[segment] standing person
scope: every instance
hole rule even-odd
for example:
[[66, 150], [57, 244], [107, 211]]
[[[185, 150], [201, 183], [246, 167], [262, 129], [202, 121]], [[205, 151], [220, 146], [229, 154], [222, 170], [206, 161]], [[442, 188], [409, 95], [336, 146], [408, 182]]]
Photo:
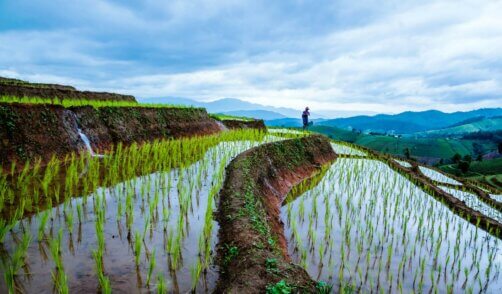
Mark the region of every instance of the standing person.
[[309, 111], [309, 107], [306, 107], [302, 114], [303, 126], [303, 130], [306, 130], [308, 127], [309, 123], [308, 118], [310, 114]]

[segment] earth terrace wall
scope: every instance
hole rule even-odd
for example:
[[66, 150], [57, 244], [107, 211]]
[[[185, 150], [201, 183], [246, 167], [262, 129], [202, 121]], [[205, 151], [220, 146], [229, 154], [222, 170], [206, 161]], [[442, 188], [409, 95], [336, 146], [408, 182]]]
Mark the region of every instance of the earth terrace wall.
[[291, 263], [288, 255], [283, 225], [280, 216], [280, 207], [285, 197], [292, 187], [322, 171], [322, 167], [334, 161], [336, 156], [327, 138], [319, 135], [266, 144], [249, 150], [236, 157], [227, 167], [225, 184], [220, 192], [220, 199], [218, 212], [219, 232], [218, 261], [221, 271], [216, 293], [264, 293], [267, 287], [283, 280], [297, 292], [307, 293], [318, 291], [318, 285], [312, 280], [304, 269]]
[[161, 138], [176, 138], [212, 134], [221, 131], [221, 126], [213, 119], [209, 117], [204, 108], [155, 108], [133, 107], [112, 107], [94, 108], [89, 106], [68, 108], [56, 105], [36, 105], [0, 103], [0, 163], [3, 169], [9, 169], [12, 162], [24, 163], [25, 161], [40, 158], [44, 161], [48, 160], [54, 155], [61, 157], [71, 153], [85, 150], [85, 146], [78, 133], [79, 128], [88, 136], [94, 151], [101, 152], [120, 142], [127, 144], [146, 141]]

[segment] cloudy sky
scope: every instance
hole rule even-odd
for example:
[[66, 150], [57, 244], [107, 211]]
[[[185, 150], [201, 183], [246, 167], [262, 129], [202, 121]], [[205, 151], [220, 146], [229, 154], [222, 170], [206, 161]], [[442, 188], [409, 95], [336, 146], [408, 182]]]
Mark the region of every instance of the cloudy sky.
[[312, 109], [390, 112], [409, 110], [439, 109], [445, 111], [465, 110], [483, 107], [502, 107], [502, 0], [455, 0], [451, 1], [407, 0], [313, 0], [297, 1], [251, 0], [129, 0], [0, 0], [0, 75], [37, 81], [72, 84], [82, 89], [106, 90], [132, 94], [139, 98], [175, 96], [203, 100], [231, 97], [268, 105], [300, 108], [309, 105]]

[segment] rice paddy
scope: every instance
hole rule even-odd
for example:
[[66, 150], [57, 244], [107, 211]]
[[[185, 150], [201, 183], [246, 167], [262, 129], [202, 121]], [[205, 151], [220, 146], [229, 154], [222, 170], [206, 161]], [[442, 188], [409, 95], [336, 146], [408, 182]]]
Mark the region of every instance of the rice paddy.
[[411, 168], [412, 166], [409, 162], [401, 160], [398, 160], [396, 159], [394, 160], [402, 166], [407, 168]]
[[502, 223], [502, 212], [501, 212], [494, 208], [481, 201], [477, 196], [471, 193], [443, 186], [438, 186], [443, 190], [452, 195], [456, 198], [464, 202], [468, 206], [473, 209], [480, 212], [485, 215], [494, 219], [501, 223]]
[[502, 202], [502, 194], [489, 194], [490, 198], [495, 200], [499, 202]]
[[[3, 168], [0, 178], [0, 271], [3, 277], [0, 286], [1, 293], [102, 292], [210, 293], [214, 291], [220, 271], [215, 264], [218, 224], [213, 217], [224, 178], [225, 168], [233, 157], [254, 146], [292, 136], [302, 136], [308, 134], [275, 130], [268, 134], [255, 130], [224, 131], [218, 135], [172, 140], [164, 140], [128, 146], [117, 145], [109, 152], [96, 156], [88, 143], [89, 152], [53, 159], [45, 165], [38, 161]], [[332, 148], [341, 156], [317, 176], [293, 189], [281, 209], [288, 249], [293, 261], [306, 269], [312, 279], [325, 282], [326, 288], [341, 292], [406, 293], [446, 293], [469, 292], [497, 293], [502, 287], [500, 276], [502, 261], [501, 243], [499, 239], [456, 214], [386, 164], [353, 145], [333, 141]], [[470, 207], [501, 223], [502, 214], [459, 186], [455, 188], [438, 186]], [[455, 185], [459, 183], [431, 169], [419, 167], [425, 175], [436, 181]]]
[[367, 156], [367, 154], [364, 150], [360, 149], [357, 149], [354, 145], [350, 144], [345, 144], [342, 142], [338, 142], [336, 143], [331, 143], [332, 147], [337, 154], [347, 155], [366, 156]]
[[462, 185], [461, 183], [444, 175], [441, 173], [429, 168], [421, 166], [419, 166], [420, 171], [426, 176], [431, 179], [438, 182], [450, 184], [455, 185]]
[[199, 292], [211, 292], [219, 274], [213, 263], [218, 225], [213, 219], [219, 189], [223, 182], [225, 166], [234, 156], [254, 146], [278, 139], [253, 130], [226, 132], [217, 136], [153, 142], [141, 146], [119, 147], [102, 158], [75, 155], [64, 160], [53, 159], [45, 169], [38, 164], [28, 166], [16, 175], [14, 167], [0, 178], [1, 201], [3, 218], [0, 223], [1, 272], [5, 278], [0, 286], [1, 293], [53, 291], [64, 293], [79, 291], [108, 293], [113, 292], [187, 292], [195, 289]]
[[285, 234], [288, 241], [288, 250], [294, 261], [304, 267], [312, 278], [332, 284], [337, 292], [416, 293], [498, 292], [502, 287], [502, 282], [499, 278], [502, 259], [500, 240], [463, 219], [382, 162], [368, 159], [338, 158], [315, 187], [294, 199], [288, 200], [281, 210], [281, 216], [285, 224]]

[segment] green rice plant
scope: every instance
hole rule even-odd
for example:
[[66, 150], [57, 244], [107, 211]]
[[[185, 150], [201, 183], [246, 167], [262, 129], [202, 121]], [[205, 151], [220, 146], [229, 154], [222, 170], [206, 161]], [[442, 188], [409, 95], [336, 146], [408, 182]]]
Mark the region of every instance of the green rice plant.
[[56, 270], [52, 272], [52, 278], [56, 288], [59, 293], [68, 293], [68, 284], [67, 286], [68, 281], [67, 277], [64, 271], [62, 256], [62, 250], [61, 246], [62, 238], [62, 229], [60, 229], [58, 233], [57, 237], [50, 239], [49, 242], [50, 249], [56, 268]]
[[137, 230], [134, 235], [134, 249], [135, 261], [136, 267], [138, 267], [140, 262], [141, 251], [142, 247], [142, 239], [141, 235]]
[[157, 278], [157, 293], [160, 294], [164, 294], [168, 293], [168, 291], [167, 286], [162, 273], [158, 273]]
[[102, 248], [98, 248], [98, 250], [93, 251], [92, 255], [95, 261], [97, 276], [98, 274], [98, 279], [100, 286], [101, 292], [104, 293], [111, 293], [111, 285], [109, 279], [105, 276], [104, 272], [103, 263], [103, 250]]
[[156, 265], [156, 258], [155, 249], [154, 249], [150, 257], [149, 267], [148, 270], [147, 275], [147, 279], [146, 283], [149, 287], [150, 284], [150, 281], [154, 270]]
[[197, 259], [197, 261], [195, 265], [193, 265], [190, 272], [191, 272], [192, 287], [192, 291], [195, 291], [197, 285], [199, 281], [201, 272], [202, 272], [203, 266], [199, 259]]
[[38, 238], [39, 242], [42, 240], [45, 234], [45, 230], [47, 222], [50, 216], [49, 211], [45, 211], [45, 212], [39, 214], [39, 219], [38, 234]]
[[9, 231], [11, 231], [14, 226], [18, 223], [16, 222], [8, 223], [6, 220], [2, 219], [0, 219], [0, 243], [3, 243], [6, 235]]

